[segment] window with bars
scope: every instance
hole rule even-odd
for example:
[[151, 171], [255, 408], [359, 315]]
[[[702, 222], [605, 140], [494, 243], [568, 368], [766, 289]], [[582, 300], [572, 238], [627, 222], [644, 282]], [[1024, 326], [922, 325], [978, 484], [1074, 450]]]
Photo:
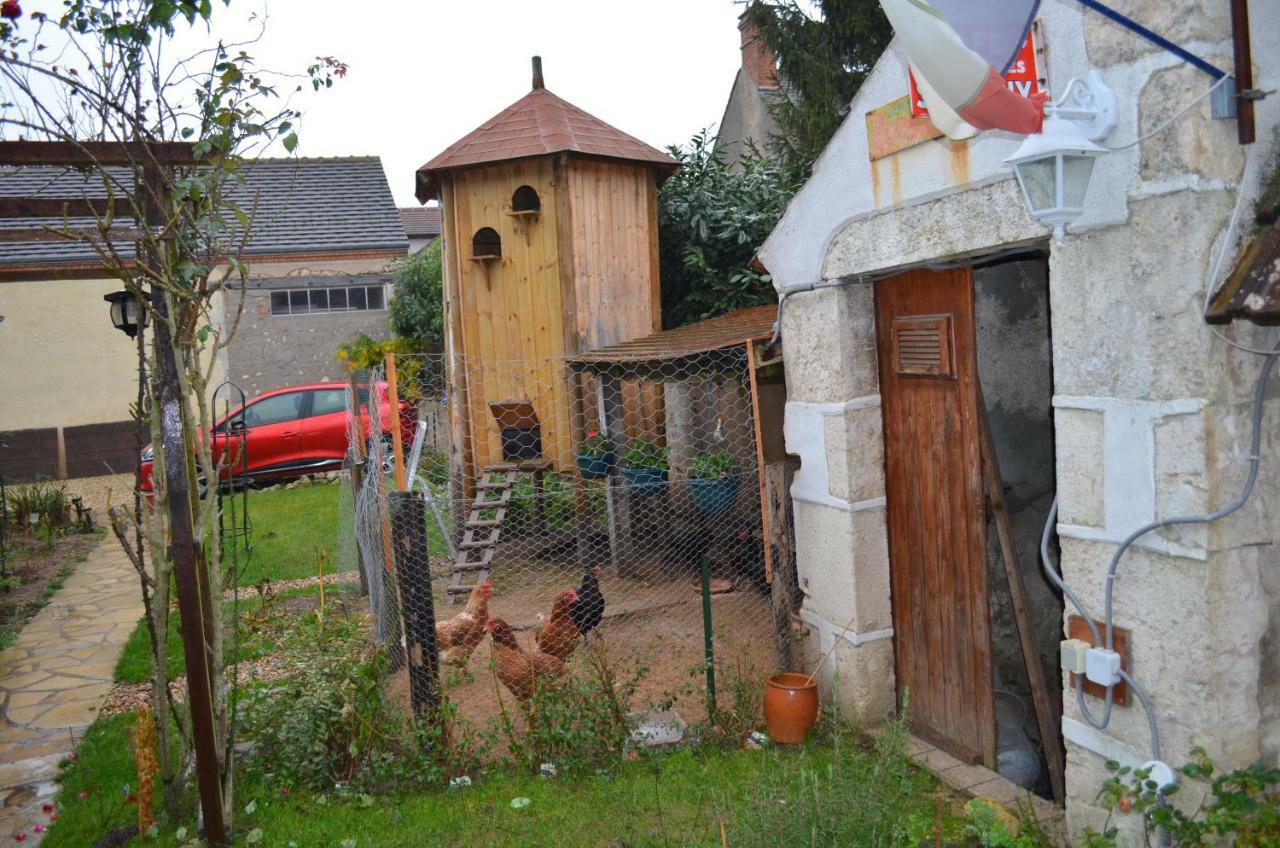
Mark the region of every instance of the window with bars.
[[351, 286], [280, 290], [271, 292], [271, 315], [323, 314], [337, 312], [362, 311], [383, 311], [386, 307], [385, 285]]

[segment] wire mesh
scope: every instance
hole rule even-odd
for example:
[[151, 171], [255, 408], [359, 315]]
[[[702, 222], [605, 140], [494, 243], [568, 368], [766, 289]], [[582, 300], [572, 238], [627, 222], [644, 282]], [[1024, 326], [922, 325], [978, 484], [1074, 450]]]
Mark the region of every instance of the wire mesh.
[[[408, 594], [431, 593], [441, 662], [482, 668], [493, 651], [483, 620], [506, 621], [536, 677], [540, 655], [557, 675], [589, 641], [601, 644], [611, 661], [638, 669], [636, 706], [673, 705], [689, 723], [707, 718], [708, 650], [721, 676], [757, 679], [775, 665], [775, 630], [765, 563], [753, 405], [745, 349], [733, 348], [658, 362], [466, 361], [427, 355], [400, 355], [396, 364], [405, 488], [421, 492], [426, 502], [427, 550], [415, 553], [393, 545], [387, 493], [397, 488], [391, 401], [381, 369], [354, 378], [348, 400], [352, 451], [345, 472], [339, 559], [345, 568], [361, 568], [379, 643], [400, 652], [402, 604]], [[495, 710], [492, 679], [481, 673], [449, 694], [471, 714]]]

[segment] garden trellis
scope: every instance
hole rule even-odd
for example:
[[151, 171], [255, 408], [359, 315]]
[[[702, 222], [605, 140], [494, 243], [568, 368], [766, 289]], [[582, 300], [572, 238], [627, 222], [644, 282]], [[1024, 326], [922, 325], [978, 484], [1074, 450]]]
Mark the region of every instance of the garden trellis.
[[[353, 383], [350, 421], [372, 437], [358, 438], [344, 489], [343, 535], [351, 537], [339, 551], [345, 567], [362, 568], [376, 622], [375, 635], [399, 662], [402, 602], [429, 590], [438, 620], [460, 613], [474, 586], [486, 580], [494, 587], [487, 614], [507, 620], [527, 644], [550, 613], [553, 595], [568, 587], [580, 588], [595, 568], [606, 608], [595, 635], [612, 660], [648, 669], [638, 695], [652, 703], [674, 703], [687, 721], [701, 721], [713, 702], [716, 668], [755, 680], [785, 660], [795, 591], [790, 557], [769, 542], [786, 528], [770, 527], [761, 497], [765, 488], [756, 373], [772, 328], [772, 310], [753, 310], [559, 361], [468, 362], [460, 357], [397, 355], [397, 391], [414, 407], [416, 420], [401, 441], [406, 488], [422, 493], [430, 553], [405, 567], [391, 541], [388, 491], [394, 488], [394, 442], [384, 435], [380, 404], [361, 404], [387, 376], [379, 370]], [[475, 673], [476, 681], [451, 695], [483, 713], [488, 675]], [[429, 436], [446, 425], [455, 436], [443, 454]], [[489, 662], [487, 642], [472, 655], [473, 673]]]

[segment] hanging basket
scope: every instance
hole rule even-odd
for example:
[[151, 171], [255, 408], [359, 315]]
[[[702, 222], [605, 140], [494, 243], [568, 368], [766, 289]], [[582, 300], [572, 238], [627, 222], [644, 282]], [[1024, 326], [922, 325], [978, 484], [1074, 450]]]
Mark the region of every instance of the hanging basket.
[[624, 466], [623, 473], [628, 487], [637, 497], [647, 497], [657, 495], [665, 491], [667, 471], [661, 469], [653, 468], [630, 468]]
[[733, 506], [737, 496], [739, 485], [739, 478], [735, 476], [710, 479], [687, 478], [685, 482], [694, 504], [700, 511], [708, 513], [721, 513], [729, 511]]
[[607, 454], [578, 454], [575, 458], [581, 476], [585, 479], [595, 480], [607, 478], [615, 461], [615, 456], [612, 452]]

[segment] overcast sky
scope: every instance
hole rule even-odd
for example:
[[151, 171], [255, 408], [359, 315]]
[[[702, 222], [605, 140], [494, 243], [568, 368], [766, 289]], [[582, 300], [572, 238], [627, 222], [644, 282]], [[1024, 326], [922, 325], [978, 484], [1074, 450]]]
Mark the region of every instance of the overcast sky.
[[300, 96], [293, 101], [305, 114], [299, 130], [301, 155], [380, 155], [398, 204], [413, 205], [413, 171], [441, 150], [529, 91], [531, 55], [542, 55], [547, 89], [620, 129], [660, 148], [685, 141], [698, 129], [719, 122], [739, 62], [738, 4], [731, 0], [478, 0], [451, 2], [435, 0], [233, 0], [229, 10], [215, 3], [215, 34], [228, 39], [248, 30], [241, 24], [249, 10], [265, 8], [269, 12], [265, 39], [248, 49], [264, 69], [301, 71], [318, 56], [332, 55], [350, 64], [349, 76], [321, 94]]

